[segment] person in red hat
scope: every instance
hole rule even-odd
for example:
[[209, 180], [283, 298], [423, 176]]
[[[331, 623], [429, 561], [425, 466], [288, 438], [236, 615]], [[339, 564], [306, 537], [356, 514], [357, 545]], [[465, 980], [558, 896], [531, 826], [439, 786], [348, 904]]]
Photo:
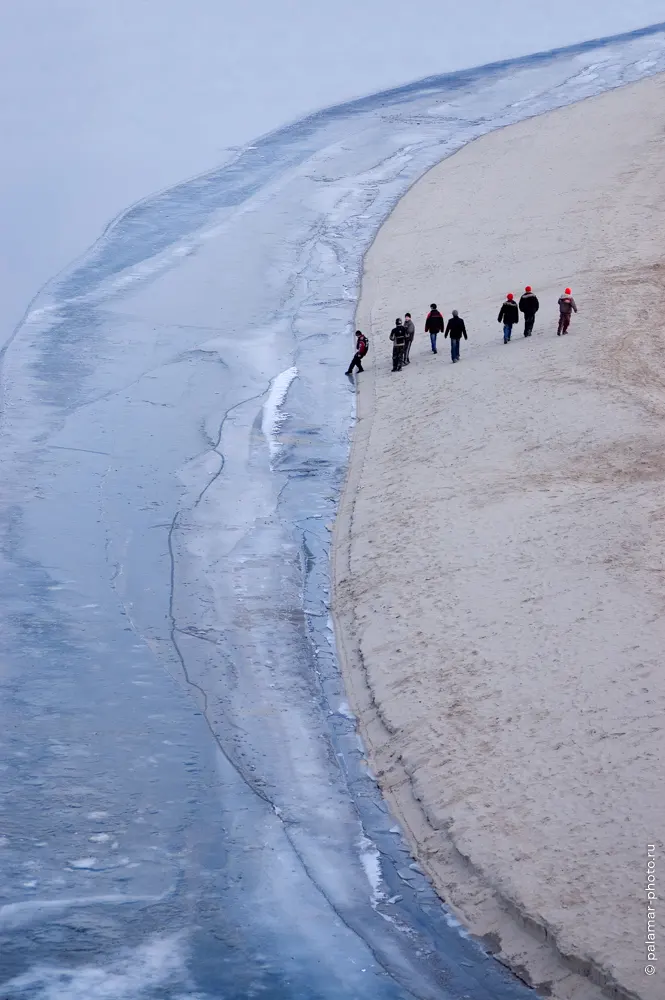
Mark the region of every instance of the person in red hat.
[[536, 314], [539, 309], [539, 301], [537, 297], [533, 292], [531, 285], [526, 285], [524, 294], [521, 297], [519, 303], [519, 309], [524, 315], [524, 337], [528, 337], [532, 335]]
[[510, 341], [512, 332], [512, 327], [519, 322], [519, 312], [517, 304], [515, 303], [513, 293], [508, 293], [498, 315], [498, 322], [503, 324], [503, 329], [504, 345]]
[[564, 294], [559, 298], [558, 302], [560, 313], [557, 334], [559, 336], [567, 334], [573, 311], [577, 313], [577, 307], [570, 288], [566, 288]]

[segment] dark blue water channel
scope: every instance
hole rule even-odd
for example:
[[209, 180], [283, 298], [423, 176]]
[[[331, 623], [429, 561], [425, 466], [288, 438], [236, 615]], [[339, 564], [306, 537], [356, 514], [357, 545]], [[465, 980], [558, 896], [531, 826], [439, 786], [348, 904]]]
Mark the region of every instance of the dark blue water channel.
[[345, 472], [354, 413], [354, 393], [344, 376], [363, 254], [392, 205], [426, 169], [470, 140], [494, 128], [665, 69], [665, 32], [663, 28], [419, 83], [315, 114], [255, 142], [222, 168], [146, 199], [115, 220], [86, 255], [40, 293], [1, 352], [0, 630], [0, 997], [4, 1000], [197, 1000], [247, 998], [513, 1000], [533, 994], [460, 931], [413, 862], [367, 767], [336, 663], [329, 604], [330, 530]]

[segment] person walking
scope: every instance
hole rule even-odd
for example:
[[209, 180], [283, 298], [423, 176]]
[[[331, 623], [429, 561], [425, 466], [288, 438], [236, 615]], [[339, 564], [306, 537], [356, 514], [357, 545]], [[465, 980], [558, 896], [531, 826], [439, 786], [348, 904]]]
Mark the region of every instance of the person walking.
[[429, 332], [430, 336], [431, 348], [433, 353], [437, 354], [437, 335], [444, 331], [444, 320], [442, 315], [438, 310], [436, 304], [432, 302], [425, 324], [425, 332]]
[[452, 363], [459, 361], [460, 343], [462, 335], [466, 341], [468, 339], [464, 321], [459, 315], [457, 310], [453, 310], [452, 315], [447, 324], [444, 335], [444, 339], [450, 335], [451, 353]]
[[404, 325], [406, 332], [406, 340], [404, 352], [404, 364], [410, 364], [410, 351], [415, 335], [415, 326], [411, 318], [411, 314], [407, 312], [405, 315]]
[[566, 288], [564, 294], [559, 298], [558, 303], [560, 312], [557, 332], [557, 336], [559, 336], [567, 334], [573, 311], [577, 313], [577, 307], [570, 288]]
[[358, 329], [355, 334], [356, 338], [356, 351], [352, 360], [345, 374], [349, 376], [353, 374], [354, 366], [358, 372], [363, 372], [362, 360], [367, 354], [369, 345], [367, 337]]
[[528, 337], [532, 335], [536, 314], [539, 309], [539, 300], [533, 291], [531, 285], [526, 285], [524, 294], [521, 297], [519, 303], [519, 309], [524, 315], [524, 337]]
[[514, 301], [513, 293], [508, 293], [498, 315], [498, 322], [503, 324], [503, 341], [505, 345], [510, 341], [512, 332], [512, 327], [519, 322], [519, 312], [517, 304]]
[[390, 334], [390, 339], [393, 343], [392, 360], [393, 364], [392, 371], [401, 371], [404, 359], [404, 352], [406, 341], [406, 330], [402, 323], [401, 319], [397, 318], [395, 322], [395, 326]]

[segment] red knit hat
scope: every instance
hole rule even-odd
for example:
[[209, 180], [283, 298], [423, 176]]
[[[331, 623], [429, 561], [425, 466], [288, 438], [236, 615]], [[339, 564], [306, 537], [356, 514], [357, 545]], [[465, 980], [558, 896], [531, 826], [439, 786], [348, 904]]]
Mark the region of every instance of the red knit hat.
[[512, 292], [507, 294], [507, 299], [510, 301], [512, 301], [514, 297]]
[[525, 292], [529, 293], [532, 291], [532, 287], [529, 285], [528, 284], [525, 288]]
[[571, 295], [572, 293], [570, 288], [566, 288], [565, 290], [565, 294], [567, 295]]

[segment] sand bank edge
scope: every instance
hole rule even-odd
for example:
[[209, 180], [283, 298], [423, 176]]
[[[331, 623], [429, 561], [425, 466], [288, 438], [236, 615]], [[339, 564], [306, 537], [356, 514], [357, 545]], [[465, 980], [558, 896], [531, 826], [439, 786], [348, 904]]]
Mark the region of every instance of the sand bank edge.
[[[575, 1000], [593, 1000], [602, 996], [620, 1000], [641, 1000], [638, 994], [621, 986], [612, 975], [589, 956], [559, 949], [556, 931], [504, 893], [457, 846], [451, 832], [433, 824], [417, 782], [397, 752], [391, 755], [391, 782], [377, 769], [378, 784], [391, 811], [403, 828], [412, 852], [432, 882], [443, 903], [499, 962], [511, 970], [518, 978], [542, 994]], [[370, 682], [360, 646], [353, 594], [350, 588], [354, 513], [363, 464], [375, 414], [375, 378], [373, 368], [367, 369], [357, 387], [357, 421], [352, 431], [349, 466], [334, 525], [331, 550], [332, 616], [339, 661], [349, 701], [357, 719], [370, 761], [376, 760], [377, 751], [390, 741], [393, 735]], [[475, 894], [474, 911], [482, 910], [481, 918], [456, 904], [454, 886], [465, 886], [464, 895]], [[576, 103], [582, 103], [639, 86], [640, 80]], [[556, 109], [529, 119], [533, 127], [564, 109]], [[364, 291], [364, 271], [356, 311], [360, 314]], [[436, 839], [435, 851], [427, 842]], [[484, 140], [491, 132], [471, 142]]]

